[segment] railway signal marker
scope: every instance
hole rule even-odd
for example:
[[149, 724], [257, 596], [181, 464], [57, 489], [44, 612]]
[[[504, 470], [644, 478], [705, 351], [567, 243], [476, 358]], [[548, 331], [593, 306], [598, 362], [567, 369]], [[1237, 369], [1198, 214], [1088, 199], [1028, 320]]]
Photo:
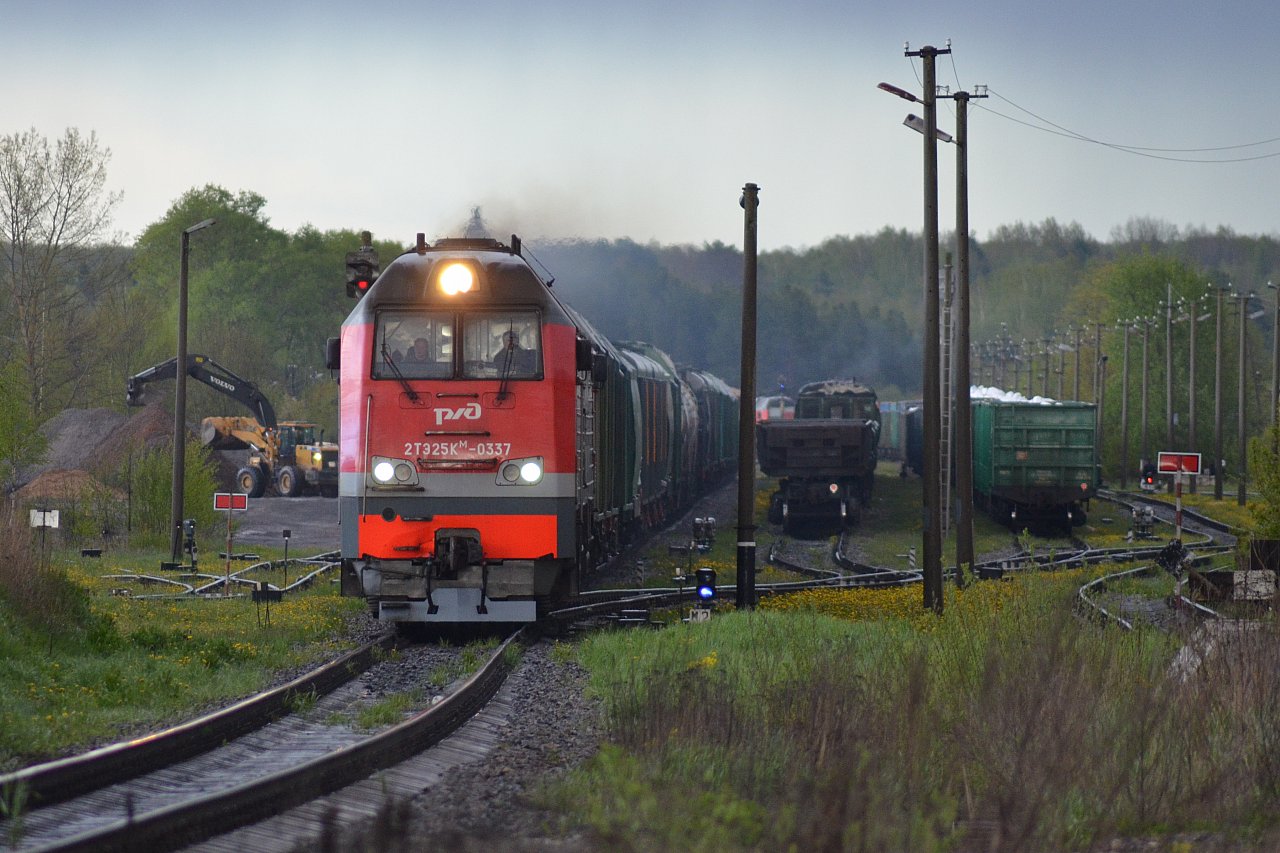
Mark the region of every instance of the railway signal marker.
[[1158, 452], [1157, 465], [1158, 471], [1162, 473], [1173, 473], [1175, 485], [1175, 516], [1176, 538], [1180, 543], [1182, 535], [1182, 506], [1181, 499], [1183, 474], [1189, 473], [1193, 475], [1198, 475], [1201, 469], [1201, 454], [1196, 452], [1163, 452]]

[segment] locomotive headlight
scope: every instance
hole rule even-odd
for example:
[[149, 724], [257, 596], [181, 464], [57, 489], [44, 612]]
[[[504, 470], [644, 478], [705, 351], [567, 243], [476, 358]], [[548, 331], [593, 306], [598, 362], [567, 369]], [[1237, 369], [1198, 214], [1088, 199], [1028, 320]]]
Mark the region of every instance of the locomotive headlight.
[[408, 460], [383, 457], [372, 457], [370, 472], [374, 486], [397, 487], [418, 485], [418, 474], [415, 466]]
[[322, 463], [323, 455], [321, 451], [313, 451], [312, 456], [312, 460], [314, 464], [319, 465]]
[[828, 487], [830, 493], [833, 495], [837, 494], [839, 490], [839, 485], [836, 483], [831, 483]]
[[500, 465], [496, 482], [499, 486], [522, 485], [535, 485], [542, 480], [544, 471], [542, 457], [529, 457], [506, 460]]
[[459, 294], [469, 292], [473, 289], [476, 279], [475, 271], [467, 264], [456, 262], [445, 265], [439, 274], [438, 279], [441, 290], [446, 296], [455, 296]]

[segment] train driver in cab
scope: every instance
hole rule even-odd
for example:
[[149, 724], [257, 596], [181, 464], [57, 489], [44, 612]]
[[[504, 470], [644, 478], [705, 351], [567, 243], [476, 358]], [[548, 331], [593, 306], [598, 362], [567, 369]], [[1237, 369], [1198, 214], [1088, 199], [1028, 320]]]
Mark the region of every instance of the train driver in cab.
[[491, 359], [494, 368], [503, 374], [511, 375], [532, 376], [536, 371], [537, 365], [535, 352], [522, 346], [520, 342], [520, 335], [513, 328], [502, 333], [500, 346]]

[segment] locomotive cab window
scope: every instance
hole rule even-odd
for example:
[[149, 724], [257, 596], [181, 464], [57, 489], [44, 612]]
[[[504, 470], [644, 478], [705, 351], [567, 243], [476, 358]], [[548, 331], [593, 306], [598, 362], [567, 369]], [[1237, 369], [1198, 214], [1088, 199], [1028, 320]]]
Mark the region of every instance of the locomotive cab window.
[[541, 358], [541, 326], [537, 313], [532, 310], [468, 314], [463, 320], [463, 377], [473, 379], [481, 378], [522, 379], [536, 378], [540, 374]]
[[385, 312], [379, 315], [373, 369], [374, 378], [452, 378], [455, 322], [452, 313], [432, 312]]

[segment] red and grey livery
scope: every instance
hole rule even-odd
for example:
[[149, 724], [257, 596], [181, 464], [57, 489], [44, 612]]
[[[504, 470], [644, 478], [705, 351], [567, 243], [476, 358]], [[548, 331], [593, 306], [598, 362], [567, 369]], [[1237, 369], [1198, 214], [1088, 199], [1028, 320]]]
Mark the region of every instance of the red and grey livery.
[[582, 575], [644, 526], [660, 523], [730, 458], [688, 459], [699, 431], [696, 406], [680, 404], [689, 393], [665, 354], [616, 348], [560, 302], [523, 258], [514, 235], [511, 247], [490, 239], [451, 239], [419, 244], [387, 265], [343, 324], [341, 338], [331, 341], [328, 362], [340, 371], [340, 504], [343, 593], [364, 596], [380, 619], [401, 622], [530, 621], [541, 604], [576, 594]]

